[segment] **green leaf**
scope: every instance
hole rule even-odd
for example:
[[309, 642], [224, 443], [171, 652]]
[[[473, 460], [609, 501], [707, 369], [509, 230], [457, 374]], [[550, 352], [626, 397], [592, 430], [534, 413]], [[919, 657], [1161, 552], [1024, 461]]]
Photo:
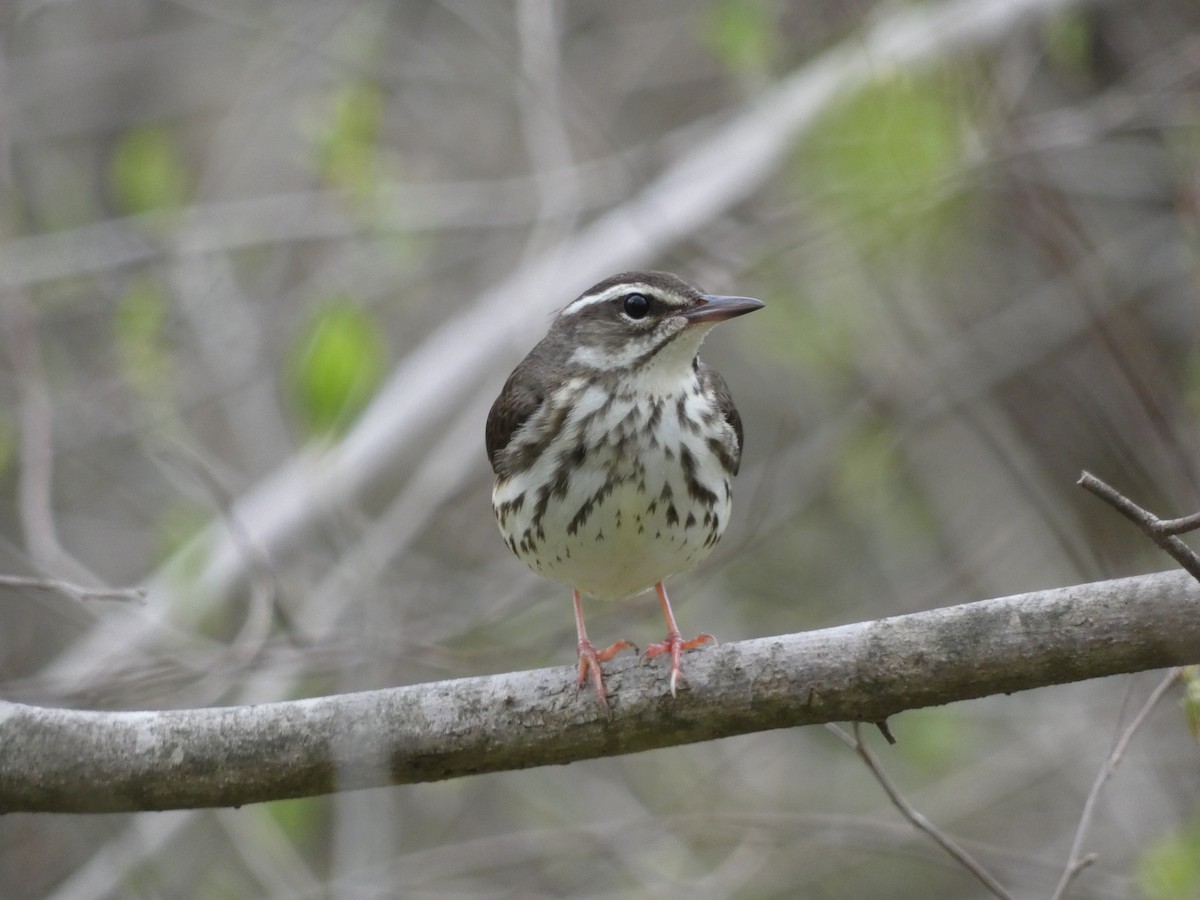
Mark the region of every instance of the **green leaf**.
[[115, 202], [124, 213], [134, 214], [176, 208], [182, 205], [190, 194], [190, 179], [175, 139], [167, 128], [159, 126], [145, 126], [129, 130], [119, 142], [111, 162], [110, 183]]
[[812, 194], [837, 218], [845, 220], [867, 250], [903, 239], [915, 228], [941, 227], [958, 218], [958, 206], [950, 201], [960, 195], [954, 180], [961, 169], [965, 144], [962, 74], [948, 73], [919, 78], [899, 74], [883, 77], [828, 114], [807, 140], [798, 158], [798, 174]]
[[330, 814], [328, 797], [313, 797], [269, 802], [258, 808], [257, 813], [267, 820], [261, 823], [262, 827], [272, 829], [279, 828], [287, 837], [290, 844], [299, 847], [312, 847], [320, 834], [322, 824], [327, 822]]
[[167, 313], [167, 301], [157, 281], [144, 277], [132, 281], [119, 301], [114, 314], [115, 345], [122, 374], [147, 399], [160, 399], [169, 394], [170, 357], [163, 338], [163, 328]]
[[897, 725], [898, 753], [915, 769], [931, 775], [942, 773], [966, 760], [976, 749], [973, 721], [951, 710], [929, 708], [907, 712]]
[[732, 72], [746, 74], [758, 74], [767, 70], [774, 54], [775, 25], [767, 5], [761, 0], [720, 0], [712, 9], [705, 35], [706, 43]]
[[1193, 900], [1200, 895], [1200, 821], [1196, 821], [1178, 833], [1164, 837], [1153, 843], [1142, 855], [1137, 865], [1137, 880], [1140, 891], [1147, 900]]
[[805, 377], [820, 378], [832, 385], [851, 376], [854, 342], [862, 325], [860, 309], [850, 296], [840, 303], [839, 286], [834, 277], [827, 280], [814, 278], [826, 293], [821, 304], [804, 296], [807, 286], [793, 284], [777, 287], [770, 292], [780, 298], [781, 307], [787, 310], [764, 337], [764, 349], [782, 364], [794, 367]]
[[180, 502], [166, 507], [159, 513], [155, 525], [155, 558], [160, 563], [171, 561], [176, 568], [179, 584], [185, 584], [198, 576], [208, 559], [208, 548], [198, 548], [189, 558], [179, 556], [187, 543], [201, 533], [211, 520], [211, 512], [187, 502]]
[[871, 522], [873, 528], [885, 532], [900, 545], [912, 547], [913, 543], [927, 540], [935, 531], [932, 515], [924, 496], [917, 491], [911, 481], [893, 428], [885, 419], [865, 422], [846, 437], [841, 446], [836, 474], [831, 486], [832, 495], [842, 510], [852, 518]]
[[6, 413], [0, 413], [0, 476], [4, 475], [11, 467], [15, 458], [17, 442], [17, 431], [15, 421], [10, 415]]
[[361, 199], [368, 199], [373, 195], [379, 180], [378, 146], [384, 109], [384, 96], [375, 84], [357, 83], [344, 88], [333, 96], [329, 115], [328, 126], [318, 138], [319, 169], [326, 180], [335, 187], [345, 189]]
[[386, 357], [385, 342], [377, 326], [350, 298], [335, 298], [316, 312], [292, 356], [291, 383], [306, 430], [313, 436], [341, 432], [364, 407], [378, 386], [385, 369]]
[[1194, 739], [1200, 742], [1200, 666], [1187, 666], [1182, 669], [1182, 677], [1184, 688], [1184, 697], [1182, 703], [1188, 728]]

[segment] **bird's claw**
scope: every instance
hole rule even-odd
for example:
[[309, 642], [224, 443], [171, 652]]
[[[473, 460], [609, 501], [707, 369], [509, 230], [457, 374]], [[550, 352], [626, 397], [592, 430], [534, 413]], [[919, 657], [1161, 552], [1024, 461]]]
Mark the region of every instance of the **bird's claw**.
[[620, 640], [599, 652], [589, 640], [579, 640], [577, 647], [579, 656], [577, 686], [581, 689], [590, 677], [599, 705], [607, 711], [607, 697], [603, 682], [601, 663], [609, 661], [619, 652], [626, 649], [633, 649], [636, 653], [637, 647], [629, 641]]
[[694, 638], [684, 641], [679, 631], [670, 631], [662, 642], [658, 642], [648, 645], [643, 655], [646, 660], [664, 653], [669, 653], [671, 658], [670, 687], [672, 697], [676, 696], [677, 683], [681, 672], [681, 652], [695, 649], [708, 643], [715, 643], [715, 638], [710, 634], [702, 633]]

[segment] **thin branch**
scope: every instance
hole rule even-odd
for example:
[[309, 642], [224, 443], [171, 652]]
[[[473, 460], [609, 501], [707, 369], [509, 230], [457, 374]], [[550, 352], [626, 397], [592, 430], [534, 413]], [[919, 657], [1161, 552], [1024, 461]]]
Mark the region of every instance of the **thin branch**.
[[[53, 498], [54, 470], [53, 410], [39, 335], [35, 308], [22, 290], [6, 292], [2, 307], [8, 354], [17, 377], [19, 428], [19, 458], [16, 507], [27, 550], [37, 570], [79, 581], [100, 581], [84, 565], [73, 557], [61, 543], [55, 519]], [[52, 578], [36, 578], [17, 581], [16, 586], [53, 590], [81, 599], [131, 599], [129, 591], [82, 587], [69, 581]], [[134, 599], [144, 599], [144, 593]]]
[[889, 745], [895, 745], [897, 742], [890, 728], [889, 723], [885, 720], [873, 723]]
[[1193, 514], [1175, 519], [1159, 520], [1156, 527], [1161, 534], [1175, 535], [1186, 533], [1200, 528], [1200, 513]]
[[19, 460], [16, 507], [27, 550], [38, 569], [86, 579], [88, 574], [60, 543], [53, 510], [54, 461], [53, 432], [53, 411], [34, 307], [22, 291], [7, 292], [4, 300], [5, 322], [8, 340], [8, 354], [17, 377], [19, 426]]
[[224, 519], [227, 531], [244, 555], [250, 588], [250, 609], [240, 633], [230, 644], [261, 649], [269, 634], [273, 619], [279, 622], [293, 642], [302, 642], [302, 634], [283, 604], [278, 570], [266, 549], [258, 542], [239, 516], [234, 497], [210, 463], [199, 452], [182, 444], [174, 443], [162, 448], [157, 455], [161, 460], [186, 476], [199, 488]]
[[1186, 525], [1197, 516], [1192, 516], [1171, 520], [1162, 520], [1138, 505], [1100, 479], [1085, 470], [1077, 482], [1079, 486], [1104, 500], [1136, 525], [1150, 539], [1173, 558], [1196, 579], [1200, 581], [1200, 557], [1174, 534], [1191, 529]]
[[57, 579], [31, 576], [0, 575], [0, 587], [21, 588], [60, 593], [82, 602], [93, 600], [105, 600], [144, 603], [146, 598], [146, 590], [142, 588], [92, 588]]
[[1115, 743], [1108, 757], [1098, 773], [1085, 803], [1064, 871], [1050, 900], [1061, 900], [1075, 877], [1096, 860], [1096, 854], [1082, 855], [1082, 849], [1095, 814], [1097, 801], [1102, 790], [1120, 763], [1133, 737], [1151, 712], [1166, 694], [1182, 678], [1182, 669], [1176, 668], [1168, 672]]
[[1200, 654], [1200, 586], [1183, 572], [1172, 572], [1021, 595], [806, 633], [744, 641], [689, 654], [682, 691], [672, 699], [662, 666], [624, 659], [605, 666], [612, 719], [576, 690], [573, 667], [555, 668], [252, 706], [153, 712], [98, 712], [39, 708], [0, 701], [0, 811], [123, 811], [232, 805], [578, 761], [771, 729], [837, 721], [879, 722], [908, 709], [1121, 673], [1193, 663]]
[[898, 811], [916, 828], [927, 835], [975, 877], [994, 895], [1002, 900], [1016, 900], [1013, 896], [980, 864], [950, 836], [932, 823], [907, 801], [862, 740], [859, 722], [854, 722], [852, 736], [833, 724], [828, 728], [859, 755]]
[[15, 292], [7, 297], [8, 352], [17, 378], [20, 431], [20, 465], [17, 489], [17, 508], [27, 550], [39, 566], [53, 566], [64, 553], [58, 538], [52, 510], [53, 461], [52, 414], [34, 313], [26, 297]]

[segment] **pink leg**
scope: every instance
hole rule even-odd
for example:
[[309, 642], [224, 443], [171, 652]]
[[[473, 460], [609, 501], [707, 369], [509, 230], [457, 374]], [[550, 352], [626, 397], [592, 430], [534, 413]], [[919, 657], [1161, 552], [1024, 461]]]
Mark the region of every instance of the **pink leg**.
[[577, 684], [581, 688], [590, 676], [599, 704], [607, 710], [606, 692], [603, 683], [600, 663], [608, 661], [623, 649], [636, 649], [635, 645], [625, 640], [618, 641], [601, 651], [597, 651], [588, 638], [584, 623], [581, 596], [578, 590], [573, 589], [572, 592], [578, 639], [577, 647], [579, 656]]
[[648, 659], [669, 651], [671, 658], [671, 669], [670, 684], [672, 696], [676, 695], [676, 683], [681, 672], [680, 657], [682, 651], [691, 650], [715, 640], [711, 634], [703, 633], [692, 639], [684, 641], [675, 620], [664, 585], [661, 581], [655, 586], [667, 625], [668, 633], [664, 641], [648, 645], [644, 655]]

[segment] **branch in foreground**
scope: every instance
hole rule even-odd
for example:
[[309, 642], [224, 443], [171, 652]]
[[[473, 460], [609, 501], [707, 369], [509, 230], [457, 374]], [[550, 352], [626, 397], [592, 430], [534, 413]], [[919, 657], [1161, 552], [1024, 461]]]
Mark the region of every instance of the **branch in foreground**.
[[836, 721], [879, 722], [908, 709], [1122, 673], [1193, 663], [1200, 660], [1200, 587], [1187, 573], [1172, 572], [1026, 594], [806, 633], [752, 640], [693, 653], [678, 698], [671, 699], [662, 667], [628, 660], [609, 666], [610, 720], [574, 688], [574, 668], [563, 667], [256, 706], [155, 712], [99, 712], [47, 709], [0, 702], [0, 811], [102, 812], [225, 806], [577, 761], [771, 729]]
[[80, 602], [86, 602], [90, 600], [108, 600], [144, 603], [146, 599], [146, 590], [138, 587], [126, 588], [93, 588], [58, 579], [29, 576], [23, 576], [0, 574], [0, 587], [17, 588], [61, 593]]

